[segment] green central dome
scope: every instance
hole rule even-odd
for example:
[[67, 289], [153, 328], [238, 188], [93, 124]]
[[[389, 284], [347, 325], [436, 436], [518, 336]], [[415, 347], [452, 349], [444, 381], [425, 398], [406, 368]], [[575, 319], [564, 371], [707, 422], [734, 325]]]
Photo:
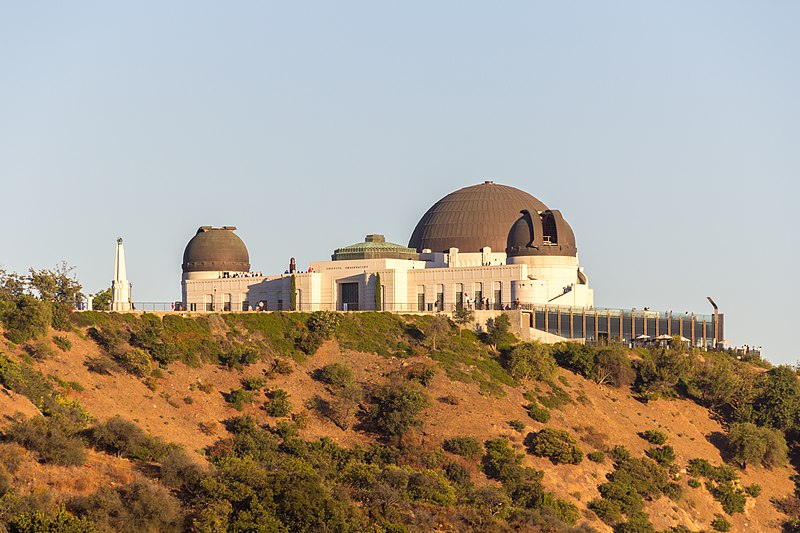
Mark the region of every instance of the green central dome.
[[336, 249], [332, 255], [332, 260], [336, 261], [341, 260], [376, 259], [410, 259], [415, 260], [419, 257], [415, 250], [399, 244], [385, 242], [385, 236], [378, 234], [367, 235], [364, 242], [353, 244], [342, 248]]

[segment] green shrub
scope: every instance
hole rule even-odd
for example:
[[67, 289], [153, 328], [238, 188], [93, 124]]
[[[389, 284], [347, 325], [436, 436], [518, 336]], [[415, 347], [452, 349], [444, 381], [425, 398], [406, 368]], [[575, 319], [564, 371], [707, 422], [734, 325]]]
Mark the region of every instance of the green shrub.
[[72, 350], [72, 344], [70, 340], [65, 337], [61, 336], [54, 336], [53, 341], [56, 346], [60, 349], [65, 352]]
[[282, 389], [276, 389], [268, 392], [268, 400], [264, 403], [264, 408], [268, 415], [274, 417], [283, 417], [287, 416], [291, 413], [292, 409], [288, 393]]
[[602, 451], [595, 451], [587, 454], [587, 458], [591, 461], [597, 463], [604, 463], [606, 458], [606, 454]]
[[525, 428], [525, 424], [521, 421], [516, 419], [514, 420], [510, 420], [508, 423], [511, 428], [518, 432], [523, 432]]
[[546, 409], [540, 406], [535, 403], [531, 403], [526, 406], [529, 416], [533, 419], [541, 423], [547, 423], [550, 418], [550, 412]]
[[101, 450], [134, 460], [147, 461], [159, 461], [177, 446], [168, 444], [156, 437], [148, 434], [133, 422], [124, 419], [119, 416], [115, 416], [102, 423], [97, 425], [89, 431], [89, 439], [95, 447]]
[[440, 474], [431, 470], [423, 470], [411, 474], [408, 479], [407, 492], [412, 499], [431, 503], [444, 506], [452, 505], [455, 501], [455, 491], [449, 481]]
[[529, 452], [534, 455], [548, 458], [555, 464], [579, 464], [583, 459], [583, 453], [575, 439], [566, 431], [557, 429], [545, 428], [538, 432], [534, 433], [532, 432], [527, 435], [525, 442]]
[[751, 423], [740, 423], [730, 426], [727, 438], [727, 450], [732, 461], [743, 469], [748, 465], [762, 465], [769, 468], [784, 466], [788, 461], [788, 448], [782, 432], [777, 430], [764, 427], [759, 427]]
[[245, 403], [253, 403], [255, 400], [255, 392], [251, 390], [235, 389], [226, 395], [226, 401], [231, 404], [232, 407], [239, 411], [243, 411]]
[[339, 363], [331, 363], [317, 370], [314, 374], [314, 378], [329, 385], [340, 388], [344, 388], [353, 383], [353, 377], [352, 370], [346, 365]]
[[724, 511], [728, 514], [731, 515], [737, 512], [743, 513], [746, 502], [746, 497], [744, 491], [731, 482], [725, 482], [715, 485], [711, 483], [707, 483], [706, 487], [715, 499], [720, 502]]
[[0, 318], [5, 328], [5, 335], [12, 343], [21, 344], [31, 339], [44, 336], [48, 331], [52, 322], [52, 310], [49, 302], [39, 300], [28, 294], [22, 294], [3, 308]]
[[418, 365], [411, 368], [408, 373], [408, 379], [418, 382], [425, 387], [429, 387], [433, 379], [436, 374], [436, 370], [432, 367], [427, 365]]
[[471, 459], [477, 458], [483, 450], [483, 446], [481, 444], [476, 438], [467, 436], [465, 437], [454, 437], [443, 442], [443, 448], [448, 452]]
[[615, 463], [620, 464], [630, 459], [631, 455], [629, 451], [624, 446], [620, 445], [616, 445], [611, 449], [610, 454]]
[[485, 447], [486, 453], [483, 459], [483, 469], [487, 477], [506, 483], [520, 480], [521, 474], [520, 472], [523, 455], [515, 452], [511, 447], [508, 440], [501, 438], [497, 438], [485, 442]]
[[762, 488], [760, 485], [756, 484], [752, 484], [746, 487], [745, 486], [745, 491], [748, 495], [749, 496], [753, 498], [757, 498], [761, 493], [762, 492]]
[[618, 525], [615, 529], [615, 533], [655, 533], [655, 529], [649, 519], [649, 516], [645, 513], [640, 511], [629, 515], [628, 521]]
[[401, 435], [414, 427], [422, 425], [417, 416], [431, 404], [428, 396], [418, 384], [410, 382], [408, 383], [392, 383], [381, 388], [374, 395], [371, 407], [367, 415], [367, 420], [376, 431], [388, 437], [393, 437]]
[[661, 431], [655, 430], [648, 430], [637, 433], [641, 438], [652, 444], [659, 445], [664, 444], [667, 440], [667, 435]]
[[548, 380], [552, 378], [556, 369], [556, 362], [551, 353], [549, 346], [545, 344], [537, 342], [530, 342], [517, 345], [510, 352], [508, 356], [508, 369], [512, 376], [516, 378], [528, 378], [536, 380]]
[[588, 508], [594, 512], [604, 523], [611, 525], [618, 523], [622, 518], [622, 512], [618, 500], [602, 498], [593, 500], [588, 504]]
[[243, 388], [249, 391], [257, 391], [264, 388], [268, 383], [267, 378], [262, 376], [254, 376], [248, 377], [242, 379]]
[[631, 362], [625, 352], [625, 348], [619, 344], [615, 344], [601, 349], [595, 353], [594, 363], [590, 374], [593, 380], [599, 384], [609, 384], [616, 387], [626, 387], [631, 385], [636, 377], [636, 372], [631, 366]]
[[718, 515], [710, 524], [712, 528], [716, 531], [723, 532], [727, 532], [731, 530], [732, 524], [727, 520], [723, 517]]
[[687, 483], [688, 483], [689, 486], [693, 488], [698, 488], [702, 485], [701, 484], [698, 480], [694, 478], [690, 478]]
[[676, 457], [674, 450], [671, 446], [667, 445], [665, 446], [652, 448], [645, 451], [645, 454], [662, 466], [668, 466], [675, 461]]
[[67, 512], [63, 507], [59, 507], [54, 516], [42, 511], [23, 512], [15, 515], [8, 521], [9, 531], [15, 533], [95, 533], [97, 530], [92, 522], [84, 518], [79, 518]]
[[539, 395], [535, 398], [541, 403], [541, 405], [549, 409], [559, 409], [564, 406], [572, 403], [572, 400], [569, 394], [562, 388], [549, 380], [548, 384], [552, 391], [546, 395]]
[[35, 340], [25, 345], [25, 350], [30, 356], [39, 361], [45, 361], [55, 356], [55, 351], [52, 347], [48, 339], [38, 339], [40, 340]]
[[49, 463], [67, 466], [76, 466], [84, 463], [87, 456], [83, 442], [70, 428], [57, 418], [46, 418], [38, 416], [12, 424], [6, 431], [7, 437], [29, 450], [36, 452], [43, 463]]

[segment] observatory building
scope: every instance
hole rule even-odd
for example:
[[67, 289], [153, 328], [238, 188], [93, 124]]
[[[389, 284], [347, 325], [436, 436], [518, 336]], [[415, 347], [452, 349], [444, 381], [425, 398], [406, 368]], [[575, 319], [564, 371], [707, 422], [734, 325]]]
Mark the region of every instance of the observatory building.
[[[364, 241], [334, 249], [331, 260], [311, 262], [308, 271], [295, 271], [294, 260], [282, 275], [263, 275], [251, 271], [248, 249], [232, 227], [201, 226], [185, 248], [182, 267], [182, 308], [189, 311], [316, 311], [320, 310], [417, 312], [450, 311], [462, 307], [477, 310], [519, 310], [524, 321], [544, 340], [622, 338], [633, 339], [637, 335], [682, 334], [691, 327], [683, 318], [629, 311], [594, 309], [594, 295], [579, 259], [575, 234], [559, 210], [552, 209], [525, 191], [488, 181], [451, 192], [429, 207], [412, 231], [408, 246], [387, 242], [382, 234], [368, 234]], [[702, 338], [703, 345], [722, 336], [714, 327], [721, 317], [704, 317], [701, 325], [692, 314], [690, 342]]]
[[186, 310], [290, 310], [358, 310], [415, 311], [450, 311], [463, 305], [476, 309], [513, 309], [525, 304], [548, 304], [587, 308], [593, 306], [593, 293], [578, 260], [574, 233], [559, 211], [550, 209], [533, 196], [515, 188], [488, 181], [450, 193], [434, 204], [423, 216], [413, 231], [408, 246], [386, 242], [383, 235], [367, 235], [365, 241], [336, 249], [329, 261], [312, 262], [307, 272], [291, 271], [275, 277], [251, 274], [248, 250], [231, 225], [215, 229], [204, 225], [189, 242], [183, 256], [183, 303]]

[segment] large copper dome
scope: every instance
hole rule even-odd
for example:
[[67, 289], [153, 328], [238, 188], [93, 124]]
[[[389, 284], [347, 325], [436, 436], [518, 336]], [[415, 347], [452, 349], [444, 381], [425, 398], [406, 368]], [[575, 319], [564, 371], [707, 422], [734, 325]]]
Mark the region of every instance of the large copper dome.
[[250, 271], [249, 253], [243, 241], [233, 232], [237, 227], [227, 226], [219, 228], [214, 228], [210, 226], [203, 226], [198, 229], [196, 234], [189, 242], [184, 251], [182, 268], [184, 272], [212, 272], [217, 271], [246, 272]]
[[465, 253], [478, 252], [484, 247], [490, 247], [493, 252], [503, 252], [506, 248], [509, 230], [518, 218], [521, 211], [526, 209], [547, 210], [547, 206], [530, 194], [510, 186], [496, 184], [491, 181], [487, 181], [482, 184], [466, 187], [451, 193], [436, 202], [422, 217], [414, 230], [409, 242], [409, 247], [418, 250], [429, 249], [435, 252], [447, 252], [449, 248], [454, 247]]

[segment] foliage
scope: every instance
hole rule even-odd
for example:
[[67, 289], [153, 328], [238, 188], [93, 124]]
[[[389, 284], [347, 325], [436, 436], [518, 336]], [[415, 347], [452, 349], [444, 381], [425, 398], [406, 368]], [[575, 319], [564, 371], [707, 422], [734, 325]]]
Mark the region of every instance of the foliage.
[[751, 423], [741, 423], [730, 426], [727, 438], [727, 450], [732, 461], [743, 469], [748, 465], [762, 465], [768, 468], [784, 466], [788, 461], [788, 449], [785, 438], [781, 432], [767, 427], [759, 427]]
[[18, 344], [23, 343], [31, 339], [42, 337], [47, 333], [52, 321], [52, 311], [49, 303], [39, 300], [28, 294], [22, 294], [14, 301], [2, 307], [3, 312], [1, 316], [6, 336], [11, 342]]
[[453, 321], [462, 328], [474, 320], [474, 312], [471, 310], [463, 306], [457, 306], [453, 313]]
[[383, 309], [383, 299], [381, 278], [380, 273], [375, 273], [375, 281], [374, 300], [375, 310], [379, 311]]
[[730, 531], [732, 524], [727, 520], [724, 517], [717, 515], [710, 525], [715, 531], [724, 532]]
[[637, 390], [645, 400], [661, 398], [674, 398], [677, 394], [676, 386], [683, 377], [690, 374], [693, 363], [691, 356], [666, 348], [659, 348], [646, 353], [638, 365], [638, 373]]
[[651, 444], [660, 445], [664, 444], [667, 440], [667, 435], [660, 431], [651, 429], [638, 433], [638, 436]]
[[753, 407], [754, 415], [754, 421], [759, 425], [766, 426], [785, 431], [790, 430], [797, 427], [800, 414], [800, 384], [793, 369], [788, 366], [778, 366], [765, 373], [759, 381], [759, 391], [755, 399]]
[[8, 525], [10, 533], [95, 533], [97, 530], [92, 522], [84, 518], [79, 518], [74, 516], [68, 512], [63, 507], [59, 507], [54, 517], [42, 511], [23, 512], [16, 515], [9, 521]]
[[176, 448], [169, 444], [156, 437], [148, 434], [133, 422], [126, 420], [119, 416], [115, 416], [102, 423], [98, 424], [89, 431], [89, 440], [98, 449], [129, 459], [143, 461], [159, 461]]
[[64, 352], [69, 352], [72, 348], [72, 344], [70, 340], [65, 337], [61, 336], [54, 336], [53, 342], [58, 348]]
[[102, 487], [92, 494], [72, 498], [67, 504], [70, 510], [97, 523], [105, 531], [117, 531], [125, 533], [132, 533], [136, 531], [178, 531], [182, 516], [180, 502], [165, 489], [154, 483], [146, 480], [138, 480], [118, 488]]
[[533, 419], [541, 423], [547, 423], [550, 419], [550, 411], [540, 406], [536, 402], [531, 402], [526, 406], [529, 416]]
[[462, 456], [469, 459], [475, 459], [483, 452], [483, 446], [475, 437], [453, 437], [443, 442], [443, 448], [447, 451], [454, 454]]
[[110, 309], [110, 305], [112, 300], [112, 292], [110, 287], [103, 290], [99, 291], [92, 296], [92, 309], [98, 311], [106, 311]]
[[579, 464], [583, 459], [583, 453], [573, 436], [563, 430], [546, 428], [536, 433], [532, 432], [527, 435], [525, 442], [529, 452], [534, 455], [548, 458], [555, 464]]
[[516, 378], [528, 378], [536, 380], [548, 380], [552, 378], [556, 369], [556, 362], [551, 353], [548, 345], [535, 341], [533, 342], [518, 344], [511, 349], [508, 356], [508, 368], [512, 376]]
[[511, 428], [518, 432], [523, 432], [525, 428], [525, 424], [521, 421], [517, 419], [513, 419], [515, 420], [510, 420], [508, 423]]
[[587, 454], [587, 459], [593, 462], [598, 463], [604, 463], [606, 458], [606, 454], [602, 451], [597, 451], [591, 452]]
[[515, 336], [509, 331], [511, 325], [509, 316], [504, 313], [488, 320], [487, 319], [485, 341], [492, 346], [498, 348], [504, 348], [514, 344], [517, 340]]
[[672, 446], [667, 445], [660, 447], [655, 447], [645, 451], [645, 454], [662, 466], [667, 467], [675, 461], [676, 457], [674, 450]]
[[345, 388], [353, 383], [353, 377], [352, 370], [346, 365], [337, 362], [326, 365], [319, 369], [314, 374], [314, 378], [329, 385], [339, 388]]
[[731, 482], [717, 484], [707, 483], [707, 488], [714, 498], [719, 501], [723, 509], [727, 514], [731, 515], [738, 512], [743, 514], [746, 501], [746, 497], [743, 490]]
[[379, 433], [388, 437], [395, 437], [400, 436], [412, 428], [421, 425], [421, 421], [417, 417], [422, 411], [430, 405], [429, 397], [419, 385], [410, 382], [389, 384], [379, 389], [371, 400], [373, 404], [369, 411], [367, 418], [372, 428]]
[[760, 485], [756, 484], [752, 484], [744, 488], [747, 495], [753, 498], [757, 498], [761, 493], [762, 492], [762, 488]]
[[264, 388], [268, 383], [267, 377], [262, 376], [249, 376], [251, 377], [246, 377], [241, 380], [242, 385], [245, 390], [256, 391]]
[[14, 423], [6, 431], [7, 437], [28, 449], [37, 453], [42, 463], [51, 463], [66, 466], [74, 466], [84, 464], [86, 457], [86, 451], [82, 441], [75, 433], [74, 429], [59, 418], [47, 418], [40, 416], [36, 416], [25, 421]]
[[239, 411], [243, 411], [245, 403], [250, 404], [255, 401], [255, 393], [253, 390], [235, 389], [230, 391], [226, 396], [226, 401], [231, 404], [232, 407]]
[[431, 344], [431, 349], [435, 351], [438, 348], [436, 347], [437, 339], [446, 336], [451, 330], [451, 325], [449, 320], [444, 316], [435, 316], [430, 319], [424, 330], [425, 338], [430, 340]]
[[637, 374], [631, 366], [631, 362], [622, 346], [617, 344], [613, 344], [599, 350], [595, 353], [594, 362], [590, 375], [593, 380], [600, 385], [607, 384], [617, 387], [626, 387], [632, 384]]
[[287, 416], [291, 413], [292, 409], [288, 393], [282, 389], [276, 389], [271, 391], [267, 394], [268, 398], [264, 405], [264, 409], [269, 416], [276, 417], [283, 417]]

